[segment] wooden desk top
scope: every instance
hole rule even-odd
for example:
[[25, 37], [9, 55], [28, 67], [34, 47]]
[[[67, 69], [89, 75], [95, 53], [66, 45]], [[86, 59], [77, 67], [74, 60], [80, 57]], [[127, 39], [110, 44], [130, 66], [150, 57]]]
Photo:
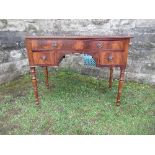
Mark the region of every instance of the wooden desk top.
[[106, 40], [121, 39], [129, 39], [134, 37], [131, 36], [126, 36], [128, 35], [122, 36], [124, 35], [116, 36], [52, 36], [48, 35], [50, 36], [27, 36], [24, 38], [29, 39], [97, 39]]

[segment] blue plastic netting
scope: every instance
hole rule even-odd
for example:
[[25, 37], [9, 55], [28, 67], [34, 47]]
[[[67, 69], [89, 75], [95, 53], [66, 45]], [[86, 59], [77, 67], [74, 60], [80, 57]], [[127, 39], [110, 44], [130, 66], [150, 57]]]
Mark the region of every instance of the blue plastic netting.
[[96, 66], [96, 63], [92, 56], [87, 54], [84, 54], [83, 59], [84, 57], [84, 64], [88, 66]]

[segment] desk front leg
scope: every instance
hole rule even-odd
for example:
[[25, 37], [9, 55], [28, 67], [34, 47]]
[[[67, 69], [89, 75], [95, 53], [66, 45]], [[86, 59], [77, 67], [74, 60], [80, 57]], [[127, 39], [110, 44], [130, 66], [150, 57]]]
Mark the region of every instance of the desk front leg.
[[124, 82], [125, 70], [124, 66], [123, 68], [122, 66], [120, 69], [120, 76], [118, 88], [118, 92], [117, 96], [116, 105], [119, 106], [120, 104], [120, 99], [122, 94], [122, 90]]
[[32, 78], [32, 83], [34, 91], [35, 98], [36, 104], [37, 105], [39, 105], [39, 102], [38, 89], [36, 76], [36, 72], [35, 67], [30, 67], [30, 70]]

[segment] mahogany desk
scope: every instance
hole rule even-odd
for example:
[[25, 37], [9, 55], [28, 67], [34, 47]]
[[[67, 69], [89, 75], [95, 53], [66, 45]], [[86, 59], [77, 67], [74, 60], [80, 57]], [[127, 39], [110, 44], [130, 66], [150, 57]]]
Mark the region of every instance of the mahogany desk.
[[58, 66], [65, 54], [78, 53], [84, 54], [88, 54], [92, 56], [96, 62], [97, 67], [109, 67], [110, 69], [109, 84], [109, 88], [113, 87], [112, 86], [113, 74], [113, 67], [119, 67], [120, 69], [120, 75], [118, 87], [118, 92], [116, 101], [116, 105], [120, 105], [120, 99], [122, 92], [122, 88], [124, 80], [125, 73], [125, 69], [127, 64], [128, 50], [130, 40], [131, 36], [105, 36], [107, 37], [99, 36], [27, 36], [25, 42], [28, 56], [31, 74], [32, 74], [32, 82], [34, 90], [34, 93], [37, 105], [39, 104], [39, 100], [37, 84], [35, 67], [40, 66], [45, 67], [45, 71], [46, 83], [47, 88], [49, 87], [48, 80], [48, 66]]

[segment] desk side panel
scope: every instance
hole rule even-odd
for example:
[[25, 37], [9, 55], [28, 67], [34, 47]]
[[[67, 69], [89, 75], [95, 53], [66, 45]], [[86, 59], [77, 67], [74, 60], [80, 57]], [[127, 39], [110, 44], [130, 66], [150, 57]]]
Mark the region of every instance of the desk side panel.
[[27, 39], [26, 37], [25, 44], [26, 48], [28, 57], [29, 65], [32, 66], [34, 65], [33, 56], [31, 43], [31, 39]]

